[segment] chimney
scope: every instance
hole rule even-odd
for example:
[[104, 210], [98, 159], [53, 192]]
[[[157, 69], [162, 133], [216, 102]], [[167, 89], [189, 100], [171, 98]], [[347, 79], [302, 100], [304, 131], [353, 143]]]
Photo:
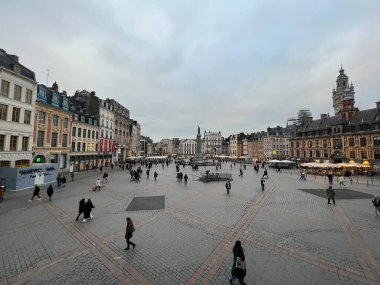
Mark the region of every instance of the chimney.
[[321, 114], [320, 117], [321, 115], [321, 120], [324, 120], [328, 117], [327, 114]]
[[64, 96], [67, 96], [67, 93], [64, 89], [62, 92]]
[[96, 92], [95, 91], [91, 91], [90, 94], [91, 96], [95, 96]]
[[377, 109], [379, 109], [380, 111], [380, 101], [379, 101], [375, 103], [377, 104], [376, 105]]
[[52, 89], [57, 92], [58, 92], [58, 85], [55, 81], [52, 86]]

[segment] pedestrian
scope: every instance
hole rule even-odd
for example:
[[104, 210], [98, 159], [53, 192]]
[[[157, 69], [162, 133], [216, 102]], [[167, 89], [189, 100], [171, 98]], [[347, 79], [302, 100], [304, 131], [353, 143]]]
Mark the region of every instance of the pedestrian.
[[56, 179], [57, 183], [57, 187], [60, 187], [61, 185], [61, 176], [62, 175], [58, 174]]
[[52, 196], [54, 192], [52, 185], [50, 184], [48, 188], [47, 189], [47, 194], [49, 198], [49, 201], [51, 201]]
[[332, 185], [333, 183], [333, 176], [330, 172], [327, 176], [328, 178], [329, 184]]
[[265, 182], [266, 182], [264, 178], [262, 178], [261, 181], [261, 186], [263, 192], [265, 189]]
[[328, 199], [328, 204], [331, 204], [330, 201], [332, 199], [334, 206], [335, 204], [335, 192], [332, 188], [332, 186], [328, 186], [330, 187], [326, 190], [326, 192]]
[[127, 223], [125, 237], [127, 243], [127, 247], [123, 250], [129, 250], [130, 245], [134, 246], [133, 247], [133, 249], [135, 248], [136, 244], [130, 241], [130, 240], [132, 237], [135, 230], [133, 223], [130, 217], [127, 217], [126, 219]]
[[245, 275], [246, 277], [246, 268], [244, 251], [241, 245], [241, 241], [237, 240], [234, 247], [233, 248], [233, 254], [234, 256], [233, 261], [233, 265], [231, 271], [230, 285], [234, 283], [232, 282], [237, 279], [239, 280], [239, 284], [241, 285], [245, 285], [244, 280]]
[[91, 213], [92, 209], [95, 208], [95, 207], [92, 202], [89, 198], [85, 204], [84, 211], [84, 217], [82, 222], [84, 223], [88, 221], [88, 219], [92, 220], [94, 216]]
[[0, 202], [4, 201], [4, 196], [5, 188], [2, 184], [0, 187]]
[[339, 177], [339, 186], [345, 186], [344, 182], [344, 178], [343, 175]]
[[74, 181], [74, 172], [71, 172], [70, 176], [71, 174], [71, 181]]
[[373, 198], [372, 202], [375, 208], [375, 213], [377, 217], [379, 212], [380, 214], [380, 196], [376, 196], [378, 197], [374, 197], [374, 200]]
[[240, 171], [239, 177], [243, 177], [243, 171], [241, 167], [239, 171]]
[[154, 174], [154, 178], [156, 181], [156, 179], [158, 175], [158, 174], [155, 170]]
[[40, 195], [39, 197], [40, 188], [36, 183], [35, 186], [32, 197], [29, 201], [32, 201], [36, 195], [38, 198], [38, 200], [41, 200]]
[[147, 178], [149, 178], [149, 174], [150, 172], [149, 167], [146, 171]]
[[186, 185], [187, 183], [188, 177], [186, 173], [184, 176], [184, 181]]
[[100, 169], [100, 172], [102, 172], [103, 167], [101, 165], [99, 169]]
[[79, 208], [78, 212], [79, 212], [76, 218], [76, 221], [78, 221], [79, 217], [83, 212], [84, 214], [86, 202], [84, 198], [82, 198], [79, 203]]
[[101, 185], [100, 179], [98, 178], [96, 182], [95, 192], [96, 190], [100, 191]]
[[228, 179], [225, 185], [225, 187], [227, 191], [227, 194], [228, 196], [231, 188], [231, 184], [229, 179]]
[[269, 178], [267, 169], [265, 169], [263, 174], [262, 178]]
[[66, 182], [66, 178], [64, 175], [61, 179], [61, 183], [62, 187], [64, 187]]

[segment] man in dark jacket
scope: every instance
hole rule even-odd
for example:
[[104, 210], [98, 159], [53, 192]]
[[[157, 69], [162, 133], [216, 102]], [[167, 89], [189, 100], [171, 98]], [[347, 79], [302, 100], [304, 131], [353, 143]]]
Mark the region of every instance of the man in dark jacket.
[[36, 195], [38, 198], [38, 200], [42, 200], [41, 199], [39, 195], [40, 189], [38, 185], [36, 183], [35, 186], [32, 197], [29, 201], [32, 201]]
[[326, 191], [327, 196], [328, 200], [328, 204], [332, 204], [330, 202], [330, 199], [332, 199], [334, 206], [335, 204], [335, 192], [332, 188], [332, 186], [329, 186], [329, 187]]
[[49, 201], [51, 201], [51, 198], [54, 192], [52, 185], [50, 184], [48, 188], [47, 189], [47, 194], [49, 198]]
[[85, 208], [86, 203], [84, 198], [80, 200], [79, 205], [79, 212], [77, 216], [76, 221], [78, 221], [79, 217], [83, 212], [84, 214]]

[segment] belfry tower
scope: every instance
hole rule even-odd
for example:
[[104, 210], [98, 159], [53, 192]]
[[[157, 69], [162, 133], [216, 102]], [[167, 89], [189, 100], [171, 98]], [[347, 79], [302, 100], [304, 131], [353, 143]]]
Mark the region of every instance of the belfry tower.
[[336, 81], [336, 88], [334, 88], [332, 94], [333, 94], [332, 99], [333, 97], [333, 106], [335, 111], [335, 115], [338, 115], [339, 113], [343, 108], [342, 100], [346, 97], [351, 97], [354, 101], [354, 95], [355, 93], [353, 84], [348, 82], [349, 78], [344, 72], [344, 70], [341, 65], [341, 69], [339, 70], [339, 74]]

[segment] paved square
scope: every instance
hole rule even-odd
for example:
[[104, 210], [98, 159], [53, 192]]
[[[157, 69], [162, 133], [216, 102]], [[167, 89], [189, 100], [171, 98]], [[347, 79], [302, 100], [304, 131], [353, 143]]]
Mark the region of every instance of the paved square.
[[[200, 175], [188, 167], [180, 169], [190, 177], [187, 184], [177, 181], [173, 162], [169, 167], [153, 166], [152, 171], [157, 171], [159, 175], [157, 180], [143, 176], [138, 184], [118, 169], [108, 169], [110, 180], [99, 193], [91, 191], [96, 179], [103, 174], [98, 171], [84, 172], [76, 174], [74, 182], [69, 182], [65, 188], [56, 188], [51, 203], [46, 196], [46, 187], [42, 187], [43, 200], [28, 202], [32, 190], [5, 193], [5, 201], [0, 204], [0, 285], [11, 284], [91, 284], [228, 284], [232, 263], [232, 248], [235, 241], [241, 239], [247, 260], [246, 284], [380, 284], [380, 246], [380, 216], [376, 217], [371, 201], [373, 195], [380, 195], [380, 180], [374, 180], [374, 184], [367, 184], [366, 177], [355, 178], [354, 184], [344, 187], [336, 187], [337, 205], [328, 205], [325, 193], [327, 185], [324, 177], [309, 177], [307, 181], [300, 181], [296, 171], [286, 171], [279, 173], [270, 170], [265, 190], [261, 190], [260, 182], [262, 170], [257, 175], [249, 165], [243, 177], [239, 177], [239, 164], [231, 169], [229, 164], [223, 164], [221, 171], [231, 173], [233, 178], [231, 193], [227, 195], [223, 182], [202, 183], [194, 180]], [[93, 211], [94, 219], [86, 223], [75, 221], [78, 211], [78, 202], [83, 198], [91, 198], [95, 207]], [[127, 244], [124, 237], [127, 215], [133, 219], [136, 230], [131, 238], [136, 244], [136, 249], [124, 250]], [[216, 171], [213, 167], [200, 167], [199, 172]]]

